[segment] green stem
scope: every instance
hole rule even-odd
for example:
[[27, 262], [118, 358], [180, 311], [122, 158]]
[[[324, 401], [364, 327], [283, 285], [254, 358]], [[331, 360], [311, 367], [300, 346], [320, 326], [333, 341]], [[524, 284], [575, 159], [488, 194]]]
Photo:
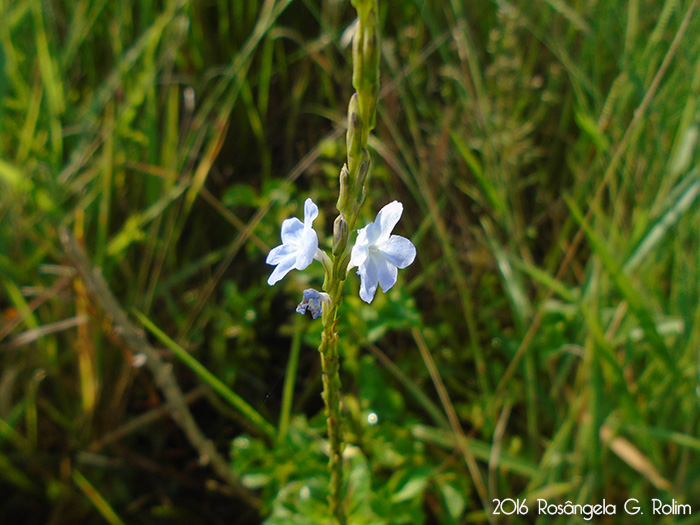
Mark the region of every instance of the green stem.
[[332, 263], [326, 267], [326, 276], [323, 289], [331, 298], [323, 307], [323, 324], [322, 339], [319, 351], [321, 355], [323, 375], [324, 399], [330, 448], [329, 468], [330, 472], [330, 510], [338, 525], [346, 525], [347, 521], [345, 510], [343, 486], [343, 453], [344, 445], [341, 416], [341, 383], [339, 373], [339, 337], [336, 331], [338, 309], [342, 299], [342, 289], [347, 273], [351, 249], [348, 243], [349, 232], [353, 230], [366, 195], [365, 185], [370, 165], [370, 156], [367, 146], [369, 133], [374, 128], [377, 98], [379, 91], [379, 59], [380, 55], [377, 10], [377, 0], [351, 0], [357, 10], [359, 22], [353, 42], [353, 82], [356, 92], [351, 98], [348, 109], [347, 162], [340, 173], [340, 191], [337, 208], [340, 213], [334, 224]]
[[342, 289], [344, 282], [346, 263], [340, 264], [348, 259], [343, 256], [335, 256], [329, 277], [327, 292], [332, 299], [323, 310], [322, 320], [323, 324], [322, 339], [319, 351], [321, 356], [323, 375], [323, 398], [325, 406], [330, 449], [329, 469], [330, 473], [330, 510], [339, 525], [345, 525], [347, 521], [344, 507], [343, 476], [343, 457], [344, 441], [342, 432], [341, 409], [341, 383], [339, 373], [339, 338], [336, 329], [338, 307], [342, 298]]
[[323, 374], [323, 384], [324, 388], [323, 397], [325, 403], [330, 449], [329, 467], [331, 480], [330, 485], [330, 504], [331, 512], [340, 525], [346, 525], [346, 520], [342, 487], [343, 479], [343, 453], [344, 443], [342, 433], [340, 399], [341, 384], [339, 373], [338, 335], [335, 330], [337, 302], [329, 310], [328, 322], [324, 322], [321, 344], [319, 348], [321, 355]]

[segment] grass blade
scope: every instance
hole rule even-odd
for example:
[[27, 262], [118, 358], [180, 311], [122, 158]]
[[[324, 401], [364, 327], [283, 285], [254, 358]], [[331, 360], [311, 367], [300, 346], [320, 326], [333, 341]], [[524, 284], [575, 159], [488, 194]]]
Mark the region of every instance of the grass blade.
[[281, 442], [286, 436], [289, 424], [292, 407], [293, 394], [301, 347], [304, 335], [307, 325], [301, 319], [297, 319], [294, 328], [294, 333], [291, 345], [290, 355], [286, 371], [283, 390], [282, 405], [279, 423], [278, 441]]
[[688, 186], [678, 188], [670, 205], [656, 223], [641, 241], [635, 250], [625, 263], [622, 269], [623, 272], [628, 275], [636, 269], [642, 262], [648, 258], [653, 251], [663, 240], [666, 236], [677, 224], [684, 215], [689, 211], [700, 195], [700, 181], [697, 177], [698, 171], [696, 168], [693, 178], [694, 179], [689, 185], [684, 181], [678, 186]]
[[112, 525], [124, 525], [124, 523], [104, 498], [86, 478], [77, 470], [73, 470], [71, 476], [75, 484], [91, 502], [106, 521]]
[[251, 406], [215, 376], [184, 349], [169, 337], [141, 312], [133, 309], [133, 313], [144, 326], [181, 361], [189, 368], [206, 384], [219, 394], [235, 408], [239, 410], [267, 439], [274, 441], [276, 434], [275, 428], [268, 422]]
[[605, 245], [603, 240], [590, 226], [574, 201], [566, 195], [565, 200], [575, 219], [583, 229], [591, 244], [593, 250], [600, 258], [605, 268], [611, 275], [618, 288], [628, 302], [635, 315], [639, 320], [652, 349], [665, 364], [669, 370], [676, 378], [680, 378], [680, 373], [678, 369], [676, 360], [672, 357], [668, 348], [658, 332], [649, 307], [649, 301], [644, 298], [643, 294], [638, 291], [624, 272], [620, 264]]

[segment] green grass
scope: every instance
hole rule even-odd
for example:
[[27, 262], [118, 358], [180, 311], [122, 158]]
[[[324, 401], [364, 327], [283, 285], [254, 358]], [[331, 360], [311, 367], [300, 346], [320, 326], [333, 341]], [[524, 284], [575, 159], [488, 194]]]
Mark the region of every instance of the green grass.
[[[306, 196], [319, 203], [321, 243], [329, 242], [340, 168], [345, 154], [345, 107], [352, 92], [350, 54], [342, 39], [355, 13], [348, 2], [218, 0], [210, 2], [0, 1], [0, 494], [0, 521], [36, 523], [286, 523], [323, 522], [327, 481], [318, 343], [320, 325], [293, 312], [304, 287], [322, 284], [320, 265], [267, 287], [266, 253], [278, 243], [281, 220], [299, 214]], [[472, 523], [489, 519], [476, 486], [487, 498], [544, 498], [553, 503], [623, 503], [627, 498], [675, 500], [700, 508], [698, 364], [700, 339], [700, 176], [697, 168], [700, 19], [696, 1], [399, 2], [379, 0], [383, 34], [381, 92], [364, 223], [390, 200], [401, 200], [406, 210], [397, 231], [415, 243], [419, 256], [393, 289], [366, 307], [357, 296], [357, 278], [350, 276], [340, 323], [350, 513], [357, 523]], [[74, 234], [132, 319], [169, 362], [199, 427], [231, 465], [233, 478], [251, 493], [247, 500], [218, 478], [176, 424], [156, 380], [110, 324], [72, 269], [57, 233], [64, 226]], [[658, 523], [647, 506], [641, 522]]]

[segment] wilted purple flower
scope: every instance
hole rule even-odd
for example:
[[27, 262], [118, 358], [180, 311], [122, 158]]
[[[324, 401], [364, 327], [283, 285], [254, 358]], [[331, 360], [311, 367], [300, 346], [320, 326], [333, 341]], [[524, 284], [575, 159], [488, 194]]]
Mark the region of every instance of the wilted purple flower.
[[322, 307], [324, 302], [330, 302], [331, 300], [330, 296], [326, 293], [318, 291], [314, 289], [305, 289], [303, 292], [303, 297], [302, 301], [298, 306], [296, 311], [301, 314], [305, 314], [307, 310], [311, 313], [313, 319], [318, 318], [322, 313]]

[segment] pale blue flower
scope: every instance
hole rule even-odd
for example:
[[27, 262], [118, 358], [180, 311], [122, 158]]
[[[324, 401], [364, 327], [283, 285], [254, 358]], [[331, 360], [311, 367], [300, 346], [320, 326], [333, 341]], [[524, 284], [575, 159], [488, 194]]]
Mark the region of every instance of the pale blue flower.
[[318, 215], [318, 206], [308, 197], [304, 206], [304, 223], [295, 217], [283, 221], [281, 231], [282, 245], [273, 248], [268, 255], [266, 260], [267, 264], [276, 266], [268, 280], [268, 285], [273, 285], [283, 278], [291, 269], [303, 270], [310, 265], [314, 258], [321, 260], [321, 254], [318, 254], [318, 237], [311, 225]]
[[416, 254], [416, 248], [410, 240], [404, 237], [390, 234], [403, 213], [403, 206], [399, 201], [394, 201], [381, 208], [374, 222], [359, 230], [357, 240], [352, 249], [349, 267], [356, 267], [361, 278], [360, 295], [361, 299], [368, 303], [372, 302], [379, 284], [385, 293], [396, 283], [399, 268], [404, 269], [414, 261]]
[[327, 293], [317, 291], [314, 289], [305, 289], [303, 292], [303, 297], [302, 301], [297, 307], [296, 311], [301, 314], [305, 314], [307, 310], [311, 313], [313, 319], [318, 318], [322, 313], [322, 309], [323, 303], [332, 301], [330, 297]]

